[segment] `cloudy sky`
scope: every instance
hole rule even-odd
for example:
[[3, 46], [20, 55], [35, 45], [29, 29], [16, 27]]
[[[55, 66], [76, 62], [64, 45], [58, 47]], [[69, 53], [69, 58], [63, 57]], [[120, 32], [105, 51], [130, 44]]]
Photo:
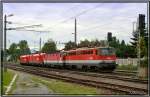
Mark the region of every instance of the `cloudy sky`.
[[64, 44], [59, 44], [59, 42], [64, 43], [70, 41], [74, 41], [74, 35], [72, 34], [74, 31], [74, 19], [76, 16], [77, 20], [77, 31], [78, 35], [77, 38], [78, 42], [81, 40], [87, 39], [92, 40], [96, 39], [101, 40], [105, 40], [107, 36], [107, 32], [112, 32], [112, 35], [117, 37], [120, 41], [124, 39], [127, 44], [131, 41], [130, 39], [132, 36], [133, 25], [132, 23], [137, 20], [138, 14], [147, 14], [147, 4], [145, 3], [9, 3], [5, 3], [4, 6], [4, 14], [14, 14], [14, 16], [6, 18], [9, 19], [7, 20], [12, 22], [12, 24], [8, 24], [8, 27], [17, 27], [42, 24], [42, 26], [40, 27], [31, 28], [27, 28], [27, 30], [31, 30], [32, 29], [40, 31], [50, 31], [47, 33], [41, 32], [41, 35], [39, 32], [25, 31], [24, 30], [20, 31], [16, 31], [10, 30], [12, 31], [7, 31], [7, 47], [9, 47], [11, 43], [15, 42], [17, 43], [21, 40], [27, 40], [30, 47], [31, 48], [39, 48], [39, 38], [42, 37], [42, 43], [46, 42], [50, 38], [57, 42], [58, 49], [59, 49], [63, 48]]

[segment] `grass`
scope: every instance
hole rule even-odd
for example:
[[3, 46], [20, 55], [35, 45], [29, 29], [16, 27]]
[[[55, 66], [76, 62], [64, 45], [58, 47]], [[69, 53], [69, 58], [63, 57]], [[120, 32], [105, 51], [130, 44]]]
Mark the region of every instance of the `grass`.
[[13, 78], [14, 74], [15, 75], [11, 70], [7, 69], [7, 72], [3, 72], [3, 92], [5, 92], [8, 86]]
[[116, 69], [118, 70], [122, 70], [135, 71], [137, 70], [137, 66], [135, 65], [130, 64], [128, 65], [118, 65]]
[[76, 95], [74, 94], [87, 95], [94, 95], [98, 93], [96, 91], [98, 90], [96, 88], [86, 87], [88, 86], [83, 86], [76, 84], [69, 83], [58, 80], [51, 79], [48, 81], [49, 80], [44, 80], [40, 78], [36, 78], [34, 76], [32, 80], [36, 81], [45, 85], [49, 88], [50, 92], [51, 90], [56, 94], [72, 94]]

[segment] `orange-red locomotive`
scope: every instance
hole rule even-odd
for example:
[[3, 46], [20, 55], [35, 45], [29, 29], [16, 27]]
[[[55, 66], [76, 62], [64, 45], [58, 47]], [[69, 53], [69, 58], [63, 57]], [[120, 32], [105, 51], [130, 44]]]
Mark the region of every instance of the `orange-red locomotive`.
[[36, 54], [24, 55], [20, 56], [20, 63], [22, 64], [31, 65], [40, 65], [54, 67], [59, 67], [70, 68], [74, 69], [77, 68], [86, 70], [89, 69], [93, 69], [105, 71], [112, 71], [116, 68], [117, 64], [116, 63], [116, 59], [115, 50], [113, 48], [107, 47], [98, 47], [94, 48], [82, 48], [74, 50], [64, 51], [49, 54], [43, 53]]

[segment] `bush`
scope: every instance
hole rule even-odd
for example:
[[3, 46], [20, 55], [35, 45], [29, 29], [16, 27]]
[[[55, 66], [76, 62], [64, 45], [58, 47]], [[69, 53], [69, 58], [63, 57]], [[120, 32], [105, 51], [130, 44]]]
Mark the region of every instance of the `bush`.
[[140, 67], [148, 67], [148, 58], [146, 57], [144, 58], [140, 61]]
[[117, 69], [120, 70], [129, 70], [134, 71], [132, 70], [137, 70], [137, 65], [129, 64], [127, 65], [118, 65]]

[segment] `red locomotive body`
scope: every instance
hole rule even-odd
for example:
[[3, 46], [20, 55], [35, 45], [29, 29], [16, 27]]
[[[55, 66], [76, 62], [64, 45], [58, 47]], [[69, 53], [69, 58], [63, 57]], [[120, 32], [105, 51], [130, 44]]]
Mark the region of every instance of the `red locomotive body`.
[[54, 53], [50, 54], [46, 54], [44, 58], [44, 64], [47, 65], [62, 65], [61, 54], [59, 53]]
[[74, 67], [88, 69], [88, 68], [92, 69], [94, 68], [95, 70], [95, 68], [99, 69], [103, 69], [107, 70], [106, 69], [110, 70], [115, 69], [116, 65], [116, 58], [113, 48], [106, 48], [103, 47], [99, 48], [86, 48], [74, 50], [69, 50], [71, 51], [66, 52], [65, 61], [65, 65], [70, 65]]
[[43, 60], [44, 60], [45, 53], [41, 53], [37, 54], [31, 54], [29, 57], [29, 64], [34, 64], [39, 65], [43, 64]]
[[20, 64], [24, 64], [24, 65], [29, 63], [29, 55], [23, 55], [21, 56], [20, 57]]

